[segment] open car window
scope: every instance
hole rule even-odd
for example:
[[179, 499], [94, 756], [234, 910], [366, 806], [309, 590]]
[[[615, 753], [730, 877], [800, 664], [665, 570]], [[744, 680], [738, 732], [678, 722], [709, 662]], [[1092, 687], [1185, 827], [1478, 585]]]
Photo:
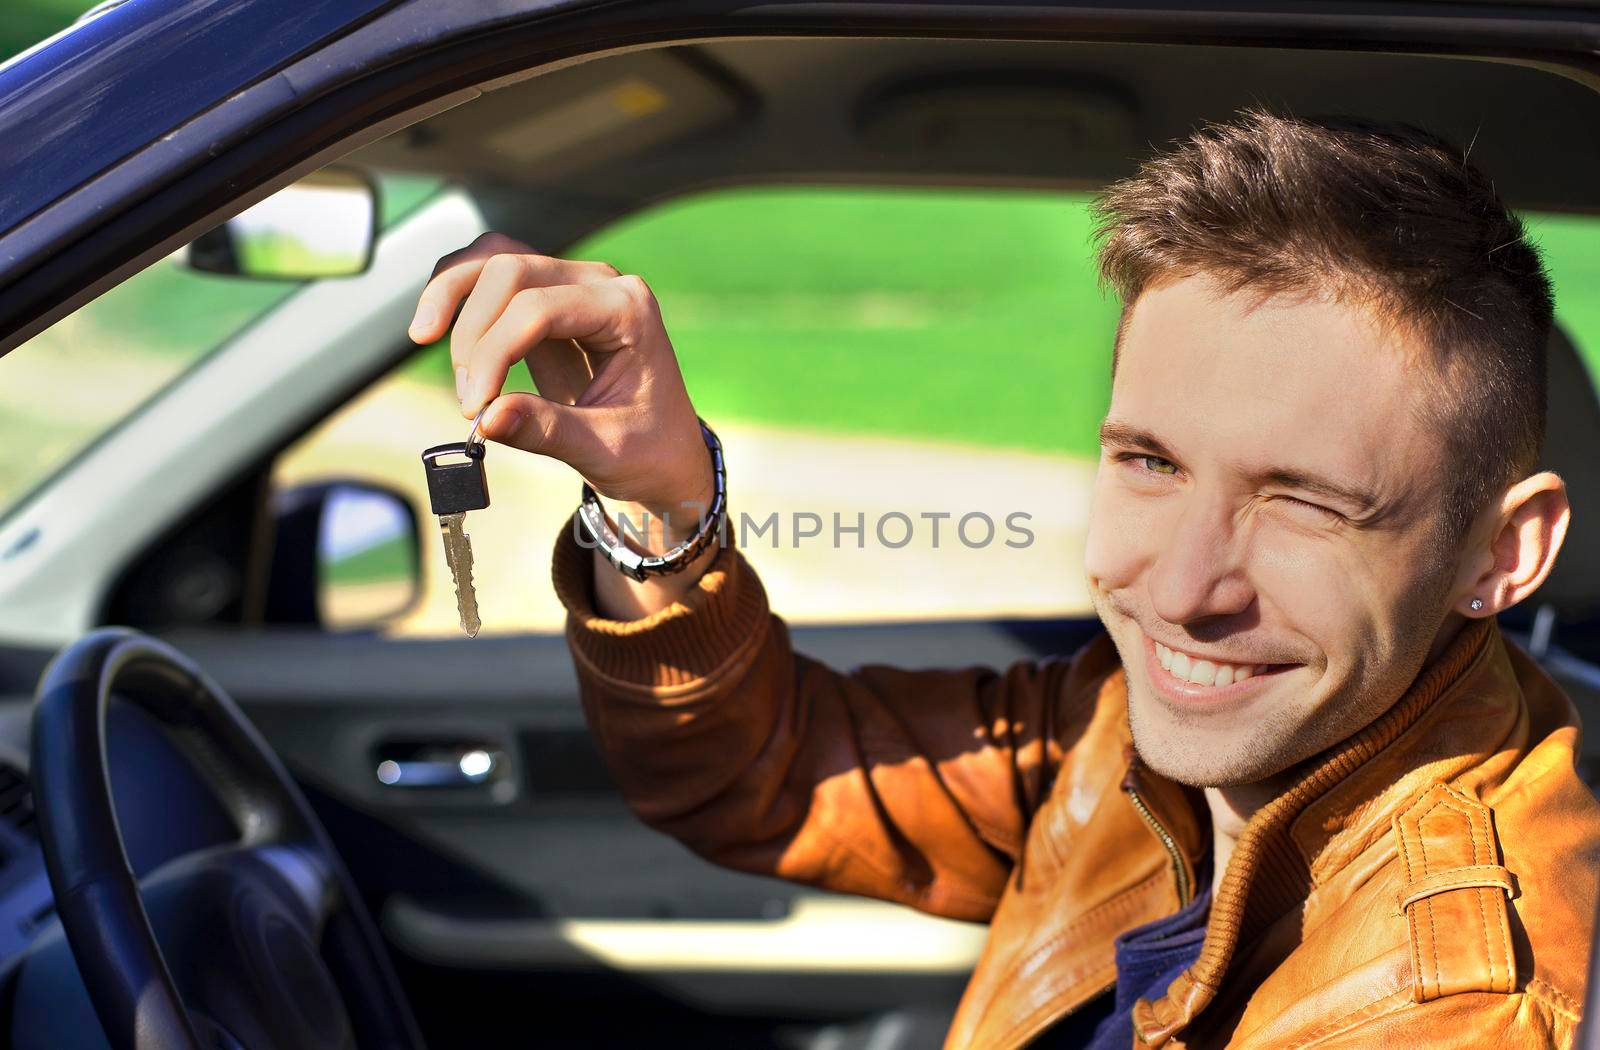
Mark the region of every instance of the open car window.
[[[602, 260], [647, 278], [659, 299], [694, 402], [729, 450], [731, 522], [741, 545], [759, 564], [776, 609], [795, 622], [1037, 616], [1088, 611], [1079, 562], [1097, 429], [1109, 390], [1109, 350], [1117, 316], [1113, 298], [1101, 296], [1093, 274], [1086, 194], [832, 187], [737, 189], [697, 195], [647, 210], [588, 237], [561, 254]], [[405, 491], [425, 519], [429, 506], [418, 454], [422, 446], [466, 436], [455, 402], [448, 345], [423, 349], [292, 447], [276, 466], [278, 489], [351, 473]], [[468, 519], [485, 632], [558, 631], [565, 615], [547, 584], [551, 543], [577, 503], [578, 479], [566, 467], [519, 451], [492, 447], [487, 464], [493, 508]], [[389, 629], [405, 636], [459, 636], [453, 590], [436, 542], [424, 545], [424, 600]], [[528, 372], [518, 365], [509, 386], [531, 391]], [[931, 235], [959, 250], [930, 251]]]
[[[758, 563], [775, 608], [794, 623], [829, 623], [1088, 615], [1080, 558], [1117, 316], [1114, 297], [1100, 293], [1093, 267], [1089, 194], [838, 187], [747, 188], [707, 192], [648, 209], [597, 232], [560, 254], [600, 260], [645, 277], [658, 297], [696, 407], [723, 437], [730, 469], [730, 520], [742, 548]], [[397, 489], [428, 520], [427, 493], [417, 455], [422, 446], [462, 438], [467, 428], [456, 408], [448, 343], [420, 350], [290, 448], [274, 467], [275, 489], [351, 475]], [[468, 519], [485, 632], [559, 632], [565, 613], [546, 584], [551, 543], [577, 503], [578, 480], [565, 466], [518, 451], [495, 447], [487, 463], [493, 508]], [[1531, 220], [1557, 279], [1562, 322], [1599, 366], [1600, 301], [1590, 301], [1596, 219], [1534, 215]], [[423, 598], [385, 630], [410, 637], [459, 637], [453, 586], [430, 528], [423, 550]], [[533, 390], [526, 368], [517, 366], [507, 388]]]

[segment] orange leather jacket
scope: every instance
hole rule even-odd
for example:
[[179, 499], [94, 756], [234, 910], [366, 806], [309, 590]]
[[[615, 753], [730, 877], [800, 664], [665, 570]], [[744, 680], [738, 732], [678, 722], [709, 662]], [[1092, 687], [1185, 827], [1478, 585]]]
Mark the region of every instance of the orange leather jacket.
[[[1201, 795], [1142, 769], [1131, 747], [1121, 663], [1106, 635], [1069, 657], [988, 669], [910, 671], [870, 665], [842, 674], [795, 653], [748, 562], [726, 549], [685, 600], [638, 622], [608, 621], [593, 613], [591, 556], [565, 533], [553, 564], [588, 719], [621, 790], [641, 818], [719, 864], [989, 924], [991, 932], [948, 1035], [947, 1047], [1018, 1048], [1114, 983], [1115, 935], [1175, 911], [1191, 896], [1196, 863], [1209, 847], [1209, 817]], [[1472, 622], [1384, 716], [1338, 746], [1301, 764], [1295, 784], [1252, 818], [1215, 890], [1202, 954], [1159, 1000], [1139, 1000], [1132, 1023], [1138, 1044], [1156, 1047], [1500, 1047], [1570, 1046], [1580, 1017], [1600, 869], [1600, 806], [1573, 768], [1580, 728], [1570, 699], [1489, 620]]]

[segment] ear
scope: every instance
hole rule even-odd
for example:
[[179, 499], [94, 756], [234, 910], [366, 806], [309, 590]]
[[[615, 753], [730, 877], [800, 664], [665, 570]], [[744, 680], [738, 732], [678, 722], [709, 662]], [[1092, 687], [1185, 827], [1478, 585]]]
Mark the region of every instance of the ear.
[[[1486, 554], [1487, 568], [1472, 579], [1454, 604], [1458, 612], [1471, 617], [1489, 617], [1515, 605], [1536, 591], [1552, 569], [1566, 533], [1571, 513], [1564, 481], [1552, 471], [1542, 471], [1519, 482], [1504, 493], [1492, 522]], [[1470, 608], [1473, 598], [1482, 600], [1482, 609]]]

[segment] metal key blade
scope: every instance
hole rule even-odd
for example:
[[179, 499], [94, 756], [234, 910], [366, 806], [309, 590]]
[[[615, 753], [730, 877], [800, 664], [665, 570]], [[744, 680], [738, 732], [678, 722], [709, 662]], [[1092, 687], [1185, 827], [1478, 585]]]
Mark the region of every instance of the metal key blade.
[[457, 600], [460, 625], [468, 637], [475, 637], [481, 626], [472, 574], [473, 560], [470, 539], [464, 528], [465, 513], [439, 515], [439, 521], [443, 537], [446, 560], [452, 574]]

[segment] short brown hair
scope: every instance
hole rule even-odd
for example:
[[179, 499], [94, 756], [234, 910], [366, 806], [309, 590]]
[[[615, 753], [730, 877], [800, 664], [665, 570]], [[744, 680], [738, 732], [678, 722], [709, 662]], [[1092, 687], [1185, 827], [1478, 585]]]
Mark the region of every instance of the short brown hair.
[[1326, 293], [1368, 305], [1391, 327], [1414, 335], [1433, 352], [1440, 409], [1434, 415], [1455, 464], [1463, 467], [1447, 488], [1443, 524], [1450, 538], [1458, 541], [1490, 498], [1534, 469], [1542, 449], [1547, 399], [1546, 348], [1553, 317], [1552, 289], [1538, 251], [1485, 174], [1458, 147], [1419, 127], [1344, 117], [1300, 118], [1251, 107], [1226, 124], [1207, 124], [1106, 191], [1094, 205], [1102, 287], [1112, 285], [1124, 303], [1118, 343], [1134, 302], [1145, 288], [1170, 278], [1203, 274], [1229, 291]]

